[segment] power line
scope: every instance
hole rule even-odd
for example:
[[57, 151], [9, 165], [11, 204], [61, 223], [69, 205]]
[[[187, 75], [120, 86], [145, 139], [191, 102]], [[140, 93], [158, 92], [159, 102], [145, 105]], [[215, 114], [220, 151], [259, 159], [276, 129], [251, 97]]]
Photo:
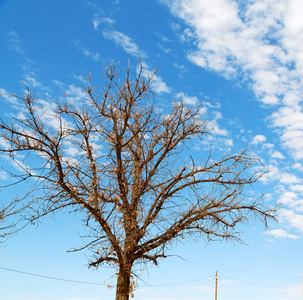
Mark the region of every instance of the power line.
[[279, 289], [288, 290], [293, 290], [297, 291], [300, 289], [286, 288], [275, 286], [259, 283], [252, 282], [248, 281], [241, 280], [229, 277], [221, 275], [218, 277], [221, 277], [229, 279], [235, 281], [242, 282], [248, 284], [254, 285], [261, 286], [269, 288]]
[[142, 285], [142, 287], [152, 287], [167, 286], [179, 285], [195, 282], [203, 280], [205, 280], [210, 277], [208, 275], [207, 277], [193, 280], [189, 281], [175, 283], [165, 284], [149, 284], [145, 282], [146, 285]]
[[[35, 273], [27, 272], [9, 268], [3, 267], [0, 266], [0, 269], [13, 272], [42, 278], [60, 281], [70, 282], [83, 284], [96, 285], [103, 286], [107, 286], [108, 284], [99, 283], [89, 282], [74, 280], [63, 278], [49, 276]], [[208, 277], [197, 279], [189, 281], [175, 283], [161, 284], [149, 284], [140, 279], [146, 284], [141, 286], [143, 287], [150, 287], [167, 286], [178, 285], [190, 283], [199, 281], [207, 279], [209, 276]]]
[[8, 268], [2, 267], [0, 267], [0, 269], [1, 269], [17, 273], [19, 273], [32, 276], [38, 277], [55, 280], [60, 281], [70, 282], [77, 283], [93, 285], [106, 285], [108, 284], [97, 283], [74, 280], [63, 278], [48, 276], [39, 274], [22, 271]]
[[[3, 267], [0, 266], [0, 269], [17, 273], [48, 279], [67, 282], [92, 285], [104, 286], [108, 286], [108, 284], [103, 283], [99, 283], [75, 280], [63, 278], [44, 275], [35, 273], [27, 272], [9, 268]], [[201, 278], [193, 280], [181, 282], [174, 283], [158, 284], [148, 284], [141, 279], [139, 279], [145, 283], [145, 285], [141, 285], [141, 287], [151, 287], [170, 286], [174, 286], [205, 280], [212, 276], [208, 276], [208, 277]], [[298, 291], [299, 289], [286, 288], [269, 285], [261, 283], [258, 283], [242, 280], [237, 279], [226, 276], [221, 275], [218, 277], [226, 278], [235, 281], [242, 282], [248, 284], [266, 287], [269, 288], [288, 290], [293, 290]]]

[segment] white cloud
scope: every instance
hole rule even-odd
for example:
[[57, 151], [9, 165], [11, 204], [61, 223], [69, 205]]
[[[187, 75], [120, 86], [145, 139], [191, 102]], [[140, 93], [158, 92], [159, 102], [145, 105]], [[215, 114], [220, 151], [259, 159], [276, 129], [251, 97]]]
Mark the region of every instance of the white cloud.
[[5, 89], [1, 88], [0, 89], [0, 96], [8, 102], [13, 103], [11, 104], [16, 104], [18, 103], [17, 98], [9, 94]]
[[222, 119], [222, 115], [221, 112], [217, 111], [213, 111], [214, 117], [209, 120], [211, 121], [208, 121], [207, 126], [211, 131], [212, 129], [213, 134], [217, 135], [226, 136], [228, 135], [228, 133], [226, 129], [219, 126], [218, 121], [220, 119]]
[[301, 182], [302, 180], [295, 175], [288, 172], [282, 170], [277, 167], [278, 166], [272, 165], [267, 165], [266, 167], [268, 171], [265, 175], [260, 178], [260, 181], [266, 184], [267, 183], [275, 181], [277, 181], [283, 184], [296, 184]]
[[260, 143], [264, 143], [266, 141], [266, 137], [263, 135], [257, 135], [253, 138], [252, 143], [253, 145], [260, 144]]
[[291, 167], [293, 168], [302, 172], [303, 172], [303, 167], [301, 163], [296, 163]]
[[152, 80], [152, 86], [153, 90], [157, 93], [170, 93], [171, 91], [171, 90], [163, 80], [162, 77], [158, 76], [159, 75], [154, 75], [154, 76]]
[[91, 50], [85, 47], [81, 46], [79, 41], [74, 41], [74, 43], [77, 47], [87, 58], [91, 58], [96, 61], [100, 61], [101, 60], [99, 52], [95, 51], [91, 51]]
[[200, 115], [204, 115], [208, 112], [208, 108], [206, 106], [202, 106], [204, 107], [201, 107], [199, 111]]
[[61, 81], [57, 80], [53, 80], [53, 83], [58, 86], [61, 87], [63, 87], [63, 83]]
[[67, 96], [68, 101], [76, 103], [84, 103], [86, 100], [87, 95], [83, 90], [83, 89], [72, 84], [73, 85], [69, 85], [68, 91], [67, 89], [65, 93]]
[[176, 68], [183, 72], [186, 72], [187, 71], [186, 67], [182, 64], [183, 65], [179, 65], [176, 61], [174, 64], [174, 65]]
[[286, 192], [282, 194], [279, 200], [280, 203], [284, 205], [292, 205], [297, 198], [297, 194], [294, 192]]
[[196, 105], [198, 102], [199, 101], [197, 97], [195, 96], [190, 96], [185, 93], [179, 92], [181, 93], [176, 94], [176, 98], [179, 99], [181, 99], [182, 98], [184, 103], [187, 104], [192, 105]]
[[226, 136], [228, 135], [228, 133], [226, 129], [222, 128], [218, 125], [217, 120], [212, 120], [208, 122], [207, 127], [211, 130], [212, 130], [215, 135], [219, 135]]
[[274, 127], [281, 128], [281, 140], [286, 148], [289, 148], [291, 152], [295, 159], [303, 159], [303, 113], [301, 110], [291, 107], [281, 107], [279, 110], [272, 114], [272, 119]]
[[295, 191], [303, 193], [303, 185], [295, 185], [291, 186], [291, 189]]
[[25, 74], [24, 83], [26, 86], [35, 88], [40, 87], [41, 87], [41, 82], [39, 82], [36, 78], [37, 76], [35, 72], [31, 71]]
[[266, 235], [269, 235], [273, 237], [283, 238], [298, 239], [299, 237], [295, 235], [287, 233], [285, 230], [281, 229], [273, 229], [275, 230], [270, 230], [265, 232]]
[[9, 145], [9, 141], [5, 139], [1, 136], [0, 137], [0, 147], [3, 149], [9, 149], [10, 143]]
[[280, 172], [280, 174], [279, 179], [281, 183], [288, 184], [298, 183], [301, 182], [301, 178], [300, 180], [296, 175], [290, 173], [284, 172]]
[[162, 34], [158, 32], [155, 31], [156, 36], [157, 36], [164, 42], [171, 42], [171, 40]]
[[[156, 74], [154, 74], [154, 71], [150, 71], [150, 69], [146, 63], [142, 62], [142, 75], [146, 78], [150, 78], [148, 77], [153, 76], [152, 81], [152, 89], [157, 93], [170, 93], [171, 91], [171, 87], [170, 89], [164, 81], [163, 81], [162, 77], [161, 77]], [[140, 68], [140, 64], [138, 64], [137, 68], [137, 72], [139, 72]]]
[[[61, 122], [60, 122], [59, 118], [55, 117], [57, 115], [55, 111], [57, 110], [57, 108], [56, 103], [52, 101], [48, 101], [41, 99], [40, 98], [37, 102], [37, 106], [35, 108], [38, 114], [41, 114], [41, 120], [46, 124], [52, 128], [56, 130], [58, 130], [61, 128], [65, 129], [69, 128], [73, 128], [72, 124], [68, 122], [63, 118], [62, 117]], [[75, 85], [70, 85], [68, 90], [66, 93], [67, 97], [67, 101], [72, 102], [74, 102], [74, 104], [78, 104], [82, 100], [80, 99], [85, 100], [80, 96], [81, 89], [79, 88], [73, 86]]]
[[266, 149], [270, 149], [274, 148], [274, 144], [270, 143], [264, 143], [262, 146], [262, 148]]
[[287, 225], [294, 229], [299, 231], [299, 232], [303, 233], [303, 215], [297, 213], [292, 210], [283, 208], [284, 209], [280, 209], [278, 213], [279, 213], [279, 217], [282, 221], [287, 223]]
[[23, 173], [24, 173], [24, 170], [26, 170], [26, 172], [30, 172], [31, 174], [35, 174], [34, 170], [33, 170], [27, 165], [22, 161], [18, 159], [14, 158], [16, 159], [12, 160], [10, 159], [12, 167], [13, 167], [17, 170]]
[[224, 139], [224, 142], [227, 147], [233, 147], [233, 140], [231, 139]]
[[4, 171], [0, 171], [0, 180], [7, 180], [8, 178], [7, 173]]
[[282, 153], [278, 151], [274, 151], [274, 152], [270, 154], [272, 158], [282, 159], [286, 159], [285, 158]]
[[159, 49], [160, 49], [166, 54], [170, 53], [172, 50], [171, 49], [160, 44], [158, 44]]
[[139, 56], [143, 58], [146, 57], [143, 51], [139, 49], [138, 45], [129, 37], [123, 33], [116, 30], [106, 30], [108, 31], [103, 31], [103, 36], [107, 39], [114, 41], [116, 45], [121, 46], [125, 51], [127, 53], [133, 56]]
[[85, 77], [81, 75], [75, 75], [75, 73], [72, 77], [82, 82], [83, 83], [87, 84], [87, 81]]
[[280, 197], [279, 201], [285, 208], [286, 206], [290, 209], [297, 213], [298, 212], [303, 212], [303, 202], [302, 198], [299, 198], [298, 194], [293, 190], [296, 190], [292, 188], [293, 191], [288, 192], [284, 192]]
[[72, 147], [70, 147], [65, 150], [65, 154], [69, 155], [67, 156], [71, 156], [73, 157], [77, 155], [79, 155], [79, 149]]
[[100, 61], [100, 54], [98, 52], [90, 51], [90, 50], [86, 48], [83, 48], [81, 49], [83, 53], [86, 57], [91, 58], [96, 61]]
[[115, 21], [112, 19], [108, 17], [100, 17], [99, 15], [95, 15], [95, 16], [92, 22], [95, 30], [98, 30], [100, 24], [104, 23], [108, 25], [110, 25], [114, 23]]
[[276, 110], [272, 115], [270, 119], [274, 127], [281, 128], [281, 141], [285, 148], [290, 150], [291, 155], [297, 160], [303, 160], [303, 115], [300, 103], [303, 99], [303, 17], [303, 5], [301, 0], [260, 0], [248, 1], [245, 6], [239, 6], [237, 0], [219, 0], [215, 1], [209, 0], [202, 1], [198, 0], [162, 0], [178, 18], [183, 19], [186, 25], [184, 29], [178, 24], [174, 25], [175, 30], [183, 41], [191, 41], [192, 48], [187, 54], [188, 59], [195, 64], [204, 68], [216, 71], [227, 78], [233, 78], [239, 75], [244, 75], [258, 99]]
[[22, 47], [22, 42], [19, 37], [19, 36], [15, 30], [11, 30], [8, 35], [8, 40], [10, 43], [10, 47], [11, 45], [12, 49], [19, 53], [24, 53], [24, 51]]

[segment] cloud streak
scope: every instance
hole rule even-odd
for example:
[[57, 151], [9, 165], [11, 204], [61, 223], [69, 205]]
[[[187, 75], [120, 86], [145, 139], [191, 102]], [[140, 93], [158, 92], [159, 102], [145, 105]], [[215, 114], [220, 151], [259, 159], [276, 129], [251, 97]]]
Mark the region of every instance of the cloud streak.
[[133, 56], [141, 56], [139, 57], [144, 58], [146, 57], [145, 53], [141, 50], [140, 50], [138, 46], [130, 37], [119, 31], [112, 29], [108, 30], [103, 31], [103, 34], [104, 38], [111, 40], [118, 46], [121, 46], [125, 51], [127, 53]]
[[11, 30], [8, 35], [8, 40], [11, 48], [15, 51], [21, 54], [25, 52], [24, 51], [22, 45], [22, 41], [20, 39], [18, 34], [15, 30]]
[[303, 115], [301, 104], [303, 91], [303, 21], [302, 17], [303, 5], [299, 0], [286, 1], [282, 0], [258, 0], [250, 1], [244, 8], [240, 8], [236, 1], [219, 0], [215, 1], [183, 0], [177, 0], [167, 1], [163, 0], [174, 14], [185, 22], [186, 27], [182, 32], [178, 31], [181, 39], [186, 40], [194, 40], [193, 46], [187, 53], [187, 58], [193, 63], [203, 68], [215, 71], [227, 78], [235, 78], [243, 75], [259, 100], [263, 103], [275, 108], [275, 112], [271, 116], [270, 121], [273, 127], [279, 129], [282, 146], [289, 150], [294, 159], [303, 160], [303, 121], [297, 122]]
[[100, 61], [101, 60], [99, 52], [93, 51], [92, 51], [89, 49], [85, 47], [81, 46], [79, 41], [76, 41], [74, 42], [77, 47], [84, 55], [85, 56], [88, 58], [90, 58], [96, 61]]
[[271, 230], [264, 233], [271, 236], [274, 238], [283, 238], [298, 239], [299, 237], [295, 235], [291, 234], [288, 234], [285, 230], [281, 229], [273, 229], [275, 230]]
[[[157, 93], [169, 93], [172, 91], [170, 87], [168, 87], [166, 83], [163, 81], [162, 77], [156, 74], [154, 74], [154, 71], [151, 71], [148, 65], [144, 62], [142, 62], [142, 75], [146, 78], [150, 78], [148, 77], [152, 76], [152, 89]], [[139, 72], [141, 65], [140, 67], [140, 63], [137, 67], [137, 72]]]
[[108, 25], [110, 25], [116, 22], [112, 19], [108, 17], [102, 17], [98, 15], [95, 15], [95, 16], [92, 22], [95, 30], [98, 30], [100, 25], [100, 24], [104, 24], [104, 23]]

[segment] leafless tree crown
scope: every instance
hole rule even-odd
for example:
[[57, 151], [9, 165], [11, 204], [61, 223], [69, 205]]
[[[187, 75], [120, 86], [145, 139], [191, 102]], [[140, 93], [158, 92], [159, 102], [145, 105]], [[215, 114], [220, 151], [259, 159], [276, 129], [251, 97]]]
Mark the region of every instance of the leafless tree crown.
[[[257, 217], [267, 224], [267, 218], [274, 218], [274, 211], [264, 206], [261, 198], [253, 196], [246, 191], [262, 174], [252, 172], [253, 167], [260, 162], [243, 150], [238, 154], [226, 155], [216, 161], [210, 154], [198, 161], [190, 157], [190, 149], [183, 151], [188, 143], [196, 139], [203, 139], [210, 133], [206, 121], [201, 119], [201, 105], [186, 106], [182, 100], [174, 101], [171, 111], [163, 113], [153, 103], [152, 82], [153, 74], [146, 76], [142, 67], [136, 75], [127, 70], [124, 81], [120, 77], [114, 64], [105, 69], [105, 86], [101, 92], [92, 86], [90, 77], [85, 88], [86, 96], [81, 103], [67, 97], [65, 103], [50, 104], [47, 108], [28, 91], [24, 97], [15, 96], [23, 103], [22, 115], [9, 123], [1, 119], [2, 153], [10, 156], [14, 164], [19, 170], [18, 174], [14, 174], [13, 183], [25, 182], [33, 184], [24, 197], [17, 197], [3, 207], [0, 217], [16, 214], [22, 225], [34, 222], [51, 213], [65, 209], [79, 213], [83, 218], [83, 225], [91, 230], [86, 243], [74, 251], [89, 248], [94, 252], [89, 266], [97, 267], [105, 262], [119, 269], [116, 299], [127, 299], [133, 288], [131, 273], [134, 264], [149, 261], [157, 264], [159, 258], [165, 257], [165, 252], [172, 241], [200, 235], [206, 239], [239, 239], [235, 225], [246, 222], [249, 217]], [[15, 230], [19, 224], [13, 222]]]

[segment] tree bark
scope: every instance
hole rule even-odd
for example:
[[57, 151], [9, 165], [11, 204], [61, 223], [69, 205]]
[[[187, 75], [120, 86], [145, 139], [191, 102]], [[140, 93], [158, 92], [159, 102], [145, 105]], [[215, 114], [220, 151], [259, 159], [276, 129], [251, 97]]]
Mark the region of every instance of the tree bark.
[[127, 270], [121, 266], [120, 266], [118, 275], [116, 291], [116, 300], [127, 300], [129, 299], [130, 289], [130, 281], [131, 269]]

